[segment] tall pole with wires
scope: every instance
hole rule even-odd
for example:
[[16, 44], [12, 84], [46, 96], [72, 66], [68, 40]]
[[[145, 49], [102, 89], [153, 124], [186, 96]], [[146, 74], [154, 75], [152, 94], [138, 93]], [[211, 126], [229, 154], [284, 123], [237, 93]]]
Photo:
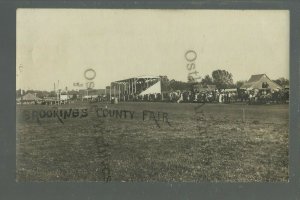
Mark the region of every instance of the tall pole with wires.
[[18, 69], [19, 73], [17, 74], [19, 81], [20, 90], [21, 102], [21, 106], [23, 103], [23, 99], [22, 84], [22, 77], [21, 79], [22, 76], [21, 75], [23, 71], [23, 66], [21, 63]]
[[111, 103], [112, 95], [111, 97], [112, 93], [111, 90], [112, 84], [111, 82], [110, 87], [110, 101]]
[[58, 90], [57, 96], [58, 102], [59, 106], [60, 104], [60, 92], [61, 90], [59, 88], [59, 79], [58, 81], [58, 86], [57, 84]]

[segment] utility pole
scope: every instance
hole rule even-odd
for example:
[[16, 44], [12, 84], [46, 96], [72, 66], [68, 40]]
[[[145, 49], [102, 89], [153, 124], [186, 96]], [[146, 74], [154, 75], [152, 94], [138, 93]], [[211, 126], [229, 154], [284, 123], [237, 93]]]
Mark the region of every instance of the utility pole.
[[23, 99], [22, 84], [22, 76], [21, 75], [23, 71], [23, 66], [24, 65], [20, 64], [19, 69], [19, 77], [18, 75], [19, 79], [20, 90], [21, 102], [21, 106], [23, 103]]
[[110, 85], [110, 102], [111, 100], [111, 92], [112, 82]]
[[58, 86], [58, 91], [57, 96], [59, 106], [60, 104], [60, 94], [59, 83], [59, 79], [58, 81], [58, 85], [57, 88]]
[[119, 94], [119, 102], [120, 100], [120, 95], [121, 95], [120, 91], [121, 93], [120, 88], [120, 84], [118, 82], [118, 86], [119, 92], [118, 90]]
[[162, 77], [160, 77], [160, 85], [161, 95], [162, 99], [161, 99], [163, 102], [163, 97], [162, 84]]

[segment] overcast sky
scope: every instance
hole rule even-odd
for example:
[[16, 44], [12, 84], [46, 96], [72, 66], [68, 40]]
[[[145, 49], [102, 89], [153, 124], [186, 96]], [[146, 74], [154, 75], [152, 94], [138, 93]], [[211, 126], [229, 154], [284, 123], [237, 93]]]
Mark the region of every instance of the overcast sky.
[[[217, 69], [224, 69], [232, 73], [234, 81], [249, 79], [251, 75], [265, 73], [272, 79], [289, 76], [289, 15], [288, 11], [206, 10], [141, 10], [79, 9], [17, 9], [17, 90], [22, 84], [22, 89], [32, 89], [53, 90], [54, 82], [60, 81], [60, 88], [74, 89], [73, 82], [85, 83], [84, 70], [92, 67], [97, 74], [94, 80], [95, 88], [103, 88], [113, 81], [141, 75], [166, 75], [171, 79], [187, 81], [188, 71], [186, 67], [187, 63], [184, 55], [187, 50], [194, 50], [198, 55], [195, 61], [196, 69], [202, 77]], [[23, 70], [20, 75], [19, 65], [23, 65]]]

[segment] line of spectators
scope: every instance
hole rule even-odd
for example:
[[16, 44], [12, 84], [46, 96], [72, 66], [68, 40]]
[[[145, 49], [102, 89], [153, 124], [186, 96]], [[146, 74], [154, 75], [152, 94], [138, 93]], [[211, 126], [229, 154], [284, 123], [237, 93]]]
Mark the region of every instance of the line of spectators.
[[[289, 99], [289, 91], [287, 90], [274, 91], [268, 90], [247, 90], [231, 89], [228, 91], [224, 90], [202, 91], [183, 91], [163, 92], [162, 94], [158, 93], [149, 94], [141, 95], [132, 94], [128, 95], [121, 95], [120, 98], [116, 97], [119, 101], [129, 101], [144, 102], [142, 101], [151, 102], [173, 102], [182, 103], [186, 102], [195, 103], [199, 102], [212, 103], [226, 103], [245, 102], [251, 104], [256, 104], [279, 103], [288, 103]], [[109, 96], [99, 98], [100, 101], [109, 101]], [[112, 99], [116, 99], [113, 96]]]

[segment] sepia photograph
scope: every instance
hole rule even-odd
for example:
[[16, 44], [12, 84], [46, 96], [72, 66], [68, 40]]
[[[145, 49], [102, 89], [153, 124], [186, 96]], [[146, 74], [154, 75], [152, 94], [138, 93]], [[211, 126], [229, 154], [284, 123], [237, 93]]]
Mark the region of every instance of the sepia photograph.
[[289, 182], [289, 131], [290, 15], [288, 10], [224, 10], [190, 9], [44, 9], [18, 8], [16, 12], [16, 181], [21, 182], [75, 181], [130, 182]]

